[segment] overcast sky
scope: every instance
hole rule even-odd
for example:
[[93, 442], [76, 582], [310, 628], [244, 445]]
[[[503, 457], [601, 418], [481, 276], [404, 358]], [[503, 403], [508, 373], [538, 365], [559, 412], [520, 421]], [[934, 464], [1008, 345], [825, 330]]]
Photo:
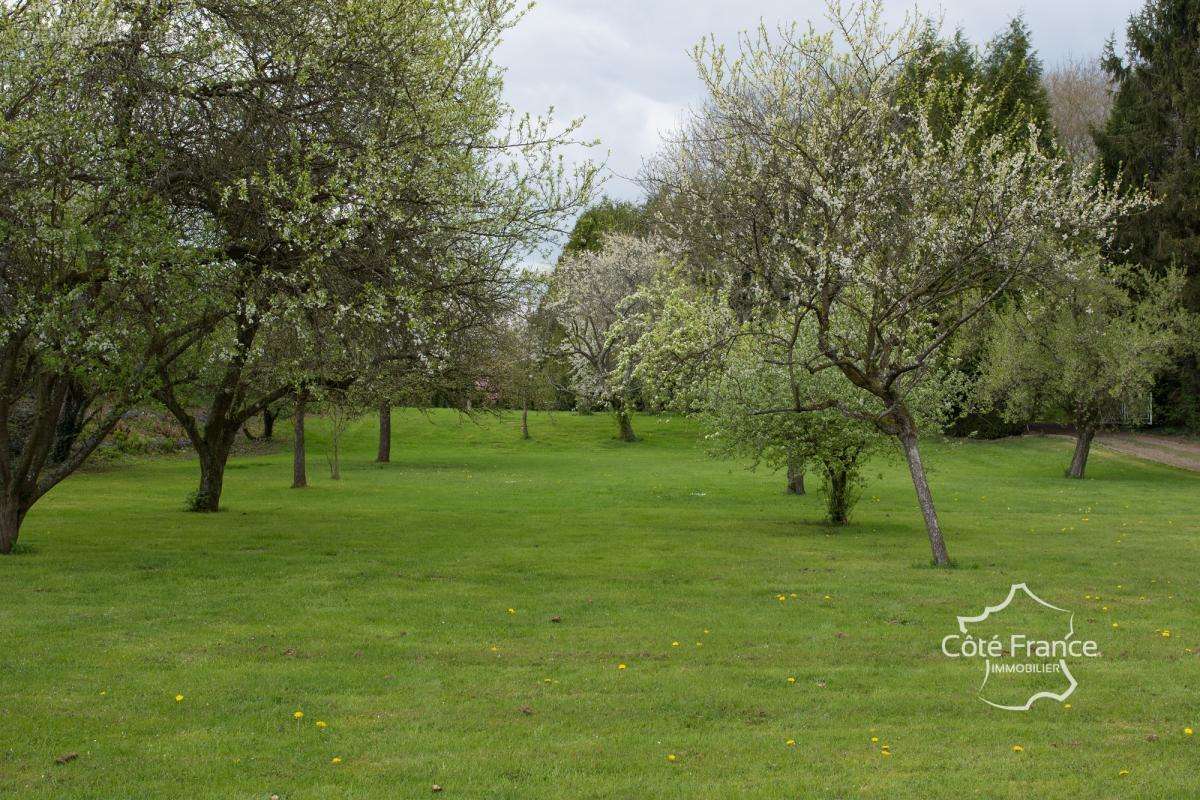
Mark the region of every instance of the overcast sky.
[[[760, 18], [770, 24], [785, 20], [814, 20], [823, 28], [824, 0], [543, 0], [510, 32], [496, 57], [507, 69], [506, 90], [510, 100], [519, 110], [537, 112], [553, 104], [559, 117], [585, 116], [584, 136], [603, 142], [595, 152], [596, 160], [608, 160], [606, 195], [638, 199], [642, 193], [633, 181], [644, 158], [656, 152], [662, 131], [671, 129], [684, 110], [702, 98], [689, 56], [690, 47], [709, 33], [730, 44], [739, 31], [756, 26]], [[1127, 18], [1141, 3], [1137, 0], [1045, 0], [1027, 5], [982, 0], [947, 0], [943, 4], [921, 3], [921, 10], [943, 17], [947, 31], [960, 27], [977, 43], [985, 42], [1021, 12], [1032, 30], [1034, 44], [1048, 67], [1067, 55], [1098, 55], [1108, 35], [1116, 33], [1120, 42]], [[899, 20], [912, 3], [887, 0], [888, 12]]]

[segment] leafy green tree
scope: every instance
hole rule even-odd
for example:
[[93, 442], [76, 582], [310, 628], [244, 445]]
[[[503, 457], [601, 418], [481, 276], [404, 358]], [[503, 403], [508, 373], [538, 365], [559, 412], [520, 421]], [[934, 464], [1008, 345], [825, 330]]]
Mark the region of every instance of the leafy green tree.
[[199, 457], [201, 474], [195, 509], [218, 510], [226, 461], [241, 425], [312, 379], [334, 388], [349, 378], [313, 372], [326, 360], [312, 320], [359, 328], [361, 342], [378, 341], [371, 331], [403, 323], [405, 339], [427, 354], [454, 346], [448, 335], [461, 321], [490, 317], [508, 292], [512, 267], [574, 212], [590, 193], [591, 167], [567, 175], [555, 154], [572, 140], [574, 124], [558, 129], [547, 119], [516, 116], [502, 99], [502, 74], [491, 58], [501, 36], [520, 16], [512, 0], [385, 0], [369, 3], [285, 0], [267, 5], [233, 0], [187, 0], [129, 11], [153, 61], [137, 85], [137, 111], [146, 131], [168, 151], [171, 180], [161, 191], [174, 210], [189, 217], [197, 238], [226, 266], [226, 279], [216, 294], [225, 314], [187, 360], [160, 369], [157, 396], [182, 425]]
[[[27, 512], [42, 496], [81, 465], [147, 391], [157, 363], [169, 364], [204, 332], [209, 321], [204, 278], [221, 270], [197, 261], [184, 229], [150, 190], [164, 176], [162, 152], [144, 138], [129, 111], [126, 93], [131, 72], [142, 64], [139, 52], [121, 46], [122, 22], [115, 4], [62, 0], [31, 0], [0, 7], [0, 252], [0, 554], [12, 552]], [[148, 295], [160, 296], [164, 304], [151, 331], [128, 324]]]
[[615, 200], [605, 197], [585, 210], [577, 220], [563, 250], [563, 255], [574, 255], [584, 251], [597, 252], [603, 245], [604, 237], [612, 233], [619, 233], [634, 236], [643, 236], [647, 234], [648, 224], [644, 206], [628, 201]]
[[[1183, 302], [1191, 311], [1200, 311], [1200, 80], [1200, 0], [1149, 0], [1127, 25], [1127, 49], [1122, 59], [1109, 42], [1103, 65], [1116, 86], [1111, 115], [1096, 136], [1103, 176], [1148, 187], [1157, 204], [1121, 224], [1112, 254], [1119, 258], [1162, 272], [1174, 264], [1185, 272], [1187, 279]], [[1155, 390], [1163, 421], [1200, 431], [1200, 331], [1192, 331], [1192, 351], [1181, 355]]]
[[740, 321], [723, 294], [697, 290], [672, 273], [663, 273], [639, 293], [638, 311], [621, 322], [625, 328], [639, 330], [624, 358], [632, 365], [646, 396], [655, 404], [699, 417], [710, 454], [722, 458], [750, 458], [753, 467], [764, 462], [769, 468], [786, 470], [788, 493], [803, 494], [803, 475], [813, 471], [822, 475], [828, 518], [833, 525], [846, 523], [860, 492], [863, 468], [870, 455], [886, 447], [887, 439], [865, 413], [841, 413], [861, 399], [840, 373], [828, 370], [814, 373], [804, 367], [816, 346], [814, 326], [802, 316]]
[[1069, 280], [1058, 282], [1017, 299], [1000, 314], [992, 332], [982, 371], [982, 393], [1012, 417], [1025, 418], [1033, 414], [1064, 415], [1076, 428], [1076, 448], [1067, 476], [1083, 479], [1093, 437], [1106, 422], [1119, 420], [1121, 408], [1143, 405], [1157, 375], [1172, 362], [1190, 320], [1178, 301], [1183, 285], [1182, 272], [1172, 269], [1160, 278], [1141, 268], [1112, 266], [1093, 256], [1072, 265]]

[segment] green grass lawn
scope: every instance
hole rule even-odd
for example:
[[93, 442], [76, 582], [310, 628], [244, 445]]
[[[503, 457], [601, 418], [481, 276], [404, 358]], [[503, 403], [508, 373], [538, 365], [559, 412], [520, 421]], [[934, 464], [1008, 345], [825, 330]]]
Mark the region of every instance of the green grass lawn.
[[[391, 465], [372, 464], [374, 427], [367, 419], [350, 430], [342, 482], [328, 480], [320, 425], [311, 438], [310, 489], [290, 490], [290, 453], [237, 458], [227, 471], [223, 513], [205, 516], [182, 511], [197, 470], [188, 458], [146, 460], [76, 475], [31, 513], [16, 556], [0, 559], [0, 798], [426, 798], [437, 783], [447, 798], [1024, 798], [1193, 797], [1200, 793], [1200, 737], [1183, 733], [1200, 722], [1200, 476], [1097, 451], [1085, 482], [1063, 479], [1072, 444], [1062, 439], [927, 443], [925, 454], [955, 569], [934, 570], [908, 476], [898, 458], [875, 462], [851, 526], [824, 527], [821, 496], [787, 497], [782, 476], [706, 458], [689, 423], [680, 419], [638, 418], [639, 444], [618, 444], [609, 416], [532, 415], [533, 441], [520, 441], [515, 416], [464, 422], [451, 413], [397, 415]], [[939, 644], [961, 614], [976, 614], [1022, 580], [1049, 602], [1074, 610], [1077, 635], [1099, 641], [1104, 657], [1071, 664], [1079, 685], [1070, 706], [1041, 700], [1027, 714], [995, 710], [976, 698], [980, 667], [943, 657]]]

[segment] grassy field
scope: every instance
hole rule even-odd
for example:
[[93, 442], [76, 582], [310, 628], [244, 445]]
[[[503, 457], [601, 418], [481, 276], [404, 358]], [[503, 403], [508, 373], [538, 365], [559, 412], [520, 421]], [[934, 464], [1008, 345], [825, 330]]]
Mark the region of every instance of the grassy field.
[[[515, 417], [466, 423], [450, 413], [397, 415], [392, 465], [372, 464], [374, 428], [368, 420], [351, 429], [341, 483], [327, 480], [319, 425], [310, 444], [312, 488], [290, 491], [290, 453], [242, 457], [229, 466], [223, 513], [204, 517], [181, 510], [197, 469], [188, 458], [147, 460], [79, 475], [54, 491], [28, 518], [18, 555], [0, 560], [0, 798], [404, 798], [432, 796], [463, 798], [1183, 798], [1200, 793], [1200, 729], [1200, 476], [1097, 451], [1084, 482], [1063, 479], [1072, 443], [1061, 439], [928, 443], [926, 457], [956, 570], [933, 570], [911, 485], [899, 460], [877, 461], [851, 526], [836, 531], [821, 524], [822, 497], [786, 497], [781, 476], [707, 459], [685, 420], [638, 418], [639, 444], [618, 444], [608, 416], [533, 415], [534, 441], [519, 441]], [[997, 603], [1018, 580], [1074, 614], [1077, 635], [1099, 641], [1104, 657], [1071, 666], [1080, 684], [1069, 706], [1042, 700], [1027, 714], [998, 711], [977, 700], [978, 667], [943, 657], [939, 644], [961, 615]]]

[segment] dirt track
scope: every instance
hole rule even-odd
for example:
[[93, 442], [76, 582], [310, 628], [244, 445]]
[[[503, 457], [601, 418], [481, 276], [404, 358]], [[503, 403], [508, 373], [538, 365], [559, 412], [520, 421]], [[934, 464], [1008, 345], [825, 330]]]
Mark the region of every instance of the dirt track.
[[1103, 433], [1097, 435], [1095, 442], [1114, 451], [1181, 468], [1200, 472], [1200, 440], [1151, 434], [1129, 433]]

